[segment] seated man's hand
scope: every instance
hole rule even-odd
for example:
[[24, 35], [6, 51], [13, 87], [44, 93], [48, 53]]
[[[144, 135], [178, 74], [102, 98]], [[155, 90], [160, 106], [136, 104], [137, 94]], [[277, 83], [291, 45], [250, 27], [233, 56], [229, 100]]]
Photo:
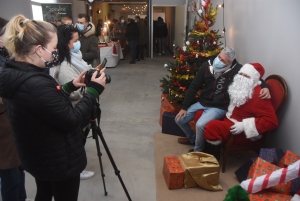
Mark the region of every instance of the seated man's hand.
[[183, 116], [184, 117], [186, 117], [187, 112], [186, 111], [186, 110], [181, 109], [179, 113], [176, 115], [175, 120], [181, 120], [179, 119]]
[[262, 88], [260, 92], [259, 98], [260, 97], [262, 99], [271, 99], [271, 97], [270, 92], [268, 88]]
[[236, 135], [242, 133], [244, 131], [244, 127], [242, 122], [238, 122], [236, 123], [232, 126], [229, 128], [231, 129], [230, 132], [234, 135]]

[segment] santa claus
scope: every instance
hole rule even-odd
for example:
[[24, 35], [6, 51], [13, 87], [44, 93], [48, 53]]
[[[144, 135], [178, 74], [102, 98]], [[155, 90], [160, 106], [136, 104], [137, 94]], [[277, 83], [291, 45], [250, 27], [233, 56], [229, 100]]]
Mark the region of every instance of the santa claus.
[[226, 116], [223, 120], [214, 120], [209, 122], [205, 127], [204, 132], [204, 136], [207, 142], [214, 145], [218, 145], [229, 140], [231, 135], [238, 135], [235, 142], [240, 144], [247, 143], [251, 140], [254, 141], [260, 139], [262, 134], [270, 130], [275, 129], [278, 125], [278, 120], [270, 100], [259, 98], [261, 88], [260, 83], [260, 79], [264, 74], [265, 71], [262, 65], [258, 63], [250, 63], [244, 65], [239, 72], [234, 78], [233, 82], [229, 87], [228, 92], [230, 96], [230, 104]]

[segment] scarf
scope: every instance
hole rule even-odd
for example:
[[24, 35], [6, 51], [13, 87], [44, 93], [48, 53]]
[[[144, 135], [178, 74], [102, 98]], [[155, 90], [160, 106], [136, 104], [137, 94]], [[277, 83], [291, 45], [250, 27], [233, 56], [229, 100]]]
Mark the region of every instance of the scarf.
[[76, 53], [72, 52], [70, 52], [71, 56], [71, 63], [80, 73], [86, 70], [92, 69], [92, 66], [87, 64], [82, 58], [82, 54], [80, 50]]
[[215, 79], [216, 79], [220, 76], [231, 67], [230, 64], [229, 66], [221, 68], [222, 69], [218, 68], [217, 68], [213, 66], [213, 70]]

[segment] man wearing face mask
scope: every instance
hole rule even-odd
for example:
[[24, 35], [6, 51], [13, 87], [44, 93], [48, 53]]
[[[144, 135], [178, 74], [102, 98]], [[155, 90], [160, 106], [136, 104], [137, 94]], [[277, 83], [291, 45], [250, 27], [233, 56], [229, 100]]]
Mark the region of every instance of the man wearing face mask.
[[126, 50], [126, 39], [125, 34], [127, 26], [126, 21], [125, 23], [125, 18], [126, 17], [122, 16], [119, 18], [120, 20], [115, 26], [115, 27], [114, 31], [117, 38], [120, 42], [121, 47], [123, 52], [123, 56]]
[[85, 14], [79, 14], [78, 17], [76, 26], [80, 34], [79, 41], [80, 39], [81, 44], [81, 48], [80, 48], [82, 55], [83, 60], [87, 62], [88, 64], [93, 65], [93, 61], [99, 59], [99, 55], [98, 42], [97, 38], [95, 34], [96, 29], [93, 23], [89, 21], [89, 17]]
[[[194, 149], [188, 151], [203, 151], [205, 142], [203, 133], [205, 125], [212, 120], [218, 120], [224, 118], [230, 101], [227, 90], [232, 81], [234, 76], [238, 73], [242, 66], [242, 65], [238, 63], [235, 57], [235, 53], [233, 49], [229, 47], [225, 47], [220, 53], [220, 54], [211, 58], [201, 66], [196, 76], [192, 82], [187, 92], [182, 104], [182, 108], [175, 118], [176, 122], [184, 132], [188, 138], [179, 138], [178, 141], [181, 144], [195, 145]], [[196, 123], [196, 134], [189, 125], [189, 121], [193, 120], [195, 113], [199, 110], [204, 110], [204, 112]], [[262, 89], [260, 93], [260, 98], [265, 99], [270, 99], [270, 94], [266, 84], [262, 82]], [[192, 104], [192, 102], [196, 94], [201, 89], [201, 94], [199, 98], [199, 102]]]

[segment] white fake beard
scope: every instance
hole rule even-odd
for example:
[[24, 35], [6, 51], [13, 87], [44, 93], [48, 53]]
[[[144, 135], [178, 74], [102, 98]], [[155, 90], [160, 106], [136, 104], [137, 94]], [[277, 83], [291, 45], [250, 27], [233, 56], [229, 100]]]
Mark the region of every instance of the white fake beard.
[[253, 90], [256, 85], [253, 79], [244, 77], [244, 76], [237, 74], [234, 78], [233, 82], [229, 87], [228, 92], [230, 97], [230, 101], [236, 106], [238, 107], [246, 103], [247, 100], [252, 98]]

